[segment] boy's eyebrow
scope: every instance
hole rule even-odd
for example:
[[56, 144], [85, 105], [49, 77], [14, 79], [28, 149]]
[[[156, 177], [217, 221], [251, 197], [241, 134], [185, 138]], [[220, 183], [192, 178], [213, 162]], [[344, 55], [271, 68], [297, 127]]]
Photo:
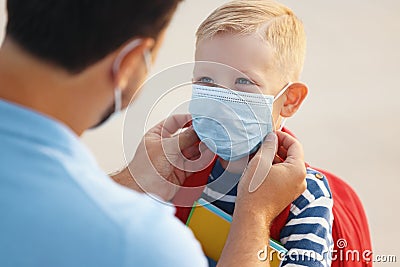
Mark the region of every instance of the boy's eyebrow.
[[249, 78], [250, 78], [252, 81], [254, 76], [254, 80], [259, 81], [261, 81], [261, 76], [260, 76], [256, 73], [255, 72], [251, 72], [244, 70], [239, 70], [239, 72], [244, 74]]

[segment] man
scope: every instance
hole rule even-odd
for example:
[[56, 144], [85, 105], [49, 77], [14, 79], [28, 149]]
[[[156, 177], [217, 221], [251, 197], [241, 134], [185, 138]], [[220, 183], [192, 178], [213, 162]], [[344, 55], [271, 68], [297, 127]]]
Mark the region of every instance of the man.
[[[126, 107], [146, 76], [150, 58], [155, 58], [165, 30], [178, 4], [178, 0], [127, 1], [37, 0], [9, 0], [7, 4], [9, 18], [5, 40], [0, 50], [0, 234], [0, 266], [206, 266], [206, 260], [193, 236], [174, 216], [174, 210], [146, 195], [120, 186], [102, 172], [91, 155], [77, 138], [86, 130], [101, 124], [114, 112]], [[258, 153], [249, 164], [240, 185], [237, 203], [230, 234], [220, 262], [221, 266], [263, 266], [269, 262], [258, 262], [257, 253], [268, 241], [270, 223], [278, 213], [304, 190], [305, 171], [301, 146], [289, 135], [277, 133], [287, 161], [272, 167], [265, 182], [253, 194], [248, 191], [250, 180], [264, 178], [269, 170], [269, 159], [276, 153], [276, 135], [270, 135]], [[189, 174], [184, 167], [200, 157], [207, 156], [207, 151], [201, 155], [197, 146], [198, 140], [191, 127], [177, 136], [172, 135], [190, 120], [190, 116], [183, 115], [170, 118], [156, 126], [145, 135], [130, 166], [115, 176], [114, 180], [139, 192], [144, 191], [169, 201]], [[181, 151], [187, 158], [180, 158]]]

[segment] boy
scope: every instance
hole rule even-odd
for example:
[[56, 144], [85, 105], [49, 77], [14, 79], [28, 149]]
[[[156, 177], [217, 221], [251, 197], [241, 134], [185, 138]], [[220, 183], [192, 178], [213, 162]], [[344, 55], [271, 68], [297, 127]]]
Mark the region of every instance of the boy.
[[[309, 92], [307, 86], [298, 81], [303, 67], [306, 45], [306, 37], [302, 23], [287, 7], [270, 0], [237, 0], [228, 3], [215, 10], [200, 26], [196, 34], [197, 38], [195, 58], [196, 62], [194, 73], [193, 97], [190, 109], [193, 119], [193, 127], [200, 138], [218, 157], [214, 164], [201, 174], [196, 174], [192, 184], [188, 180], [185, 186], [201, 186], [201, 177], [207, 175], [207, 183], [201, 196], [229, 214], [233, 214], [238, 182], [249, 156], [257, 149], [257, 145], [265, 136], [267, 132], [280, 129], [285, 119], [294, 115]], [[285, 210], [271, 228], [271, 236], [281, 242], [291, 255], [301, 255], [297, 257], [286, 257], [280, 266], [331, 266], [334, 246], [332, 235], [333, 215], [333, 200], [327, 178], [320, 172], [307, 167], [307, 190]], [[329, 181], [347, 188], [354, 202], [359, 203], [356, 194], [346, 185], [334, 177]], [[369, 235], [364, 212], [361, 207], [359, 215], [363, 229], [367, 229], [367, 248], [370, 248]], [[177, 216], [185, 222], [187, 217], [187, 209], [178, 208]], [[259, 99], [256, 102], [241, 106], [241, 99]], [[254, 120], [261, 118], [263, 123], [257, 128], [248, 125], [254, 125]], [[248, 142], [244, 146], [240, 134], [244, 132]], [[225, 119], [230, 109], [232, 113], [232, 121]], [[260, 106], [264, 107], [266, 115], [260, 110]]]

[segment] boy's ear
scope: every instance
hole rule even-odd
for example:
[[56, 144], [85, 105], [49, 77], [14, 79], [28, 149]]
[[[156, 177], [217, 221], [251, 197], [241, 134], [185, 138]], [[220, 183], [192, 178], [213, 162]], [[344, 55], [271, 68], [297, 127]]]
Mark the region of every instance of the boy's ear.
[[308, 93], [308, 88], [305, 84], [301, 83], [293, 83], [293, 84], [289, 86], [285, 94], [286, 98], [286, 100], [283, 105], [281, 111], [280, 115], [283, 117], [290, 117], [294, 115], [300, 107], [302, 103], [306, 97]]

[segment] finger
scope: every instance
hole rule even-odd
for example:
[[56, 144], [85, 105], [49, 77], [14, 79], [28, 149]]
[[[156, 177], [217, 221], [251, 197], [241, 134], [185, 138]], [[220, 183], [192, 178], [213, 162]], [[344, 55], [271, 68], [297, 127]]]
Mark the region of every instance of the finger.
[[216, 155], [210, 150], [206, 148], [207, 149], [200, 149], [201, 151], [200, 155], [197, 158], [189, 160], [185, 160], [184, 165], [184, 171], [187, 172], [192, 173], [201, 171], [208, 167], [208, 166], [214, 162]]
[[[199, 141], [197, 140], [188, 148], [186, 152], [190, 153], [192, 149], [193, 154], [192, 157], [188, 157], [179, 147], [179, 141], [184, 133], [179, 134], [181, 135], [171, 138], [164, 138], [161, 143], [164, 154], [169, 163], [173, 166], [174, 169], [183, 171], [188, 172], [197, 172], [202, 170], [208, 166], [213, 161], [215, 154], [213, 153], [203, 144], [198, 145]], [[198, 146], [197, 150], [200, 152], [193, 152], [195, 150], [193, 147], [197, 145]], [[197, 156], [195, 160], [190, 160], [193, 159], [196, 154]]]
[[188, 125], [192, 119], [190, 114], [177, 114], [175, 115], [170, 116], [166, 119], [162, 123], [161, 131], [162, 129], [161, 136], [164, 137], [169, 137], [175, 133], [179, 130], [185, 127], [185, 125]]
[[295, 138], [288, 134], [280, 131], [276, 131], [276, 135], [277, 135], [279, 141], [279, 145], [283, 147], [284, 149], [288, 150], [288, 148], [294, 143], [298, 141]]
[[[203, 153], [207, 150], [207, 153], [211, 151], [204, 143], [200, 142], [201, 143], [196, 144], [192, 147], [186, 149], [184, 154], [184, 152], [182, 152], [185, 156], [185, 152], [186, 154], [188, 159], [194, 161], [192, 160], [197, 160], [202, 154]], [[211, 154], [215, 156], [215, 153], [211, 152]]]
[[296, 164], [303, 161], [304, 156], [302, 147], [300, 143], [293, 137], [285, 133], [278, 131], [277, 130], [277, 135], [280, 141], [280, 145], [287, 151], [287, 156], [285, 160], [285, 163], [289, 163]]
[[277, 152], [278, 144], [278, 138], [276, 134], [272, 132], [268, 134], [260, 148], [259, 151], [263, 156], [264, 159], [267, 156], [271, 156], [266, 158], [271, 159], [272, 159], [276, 153]]
[[183, 150], [194, 145], [200, 141], [192, 126], [191, 126], [173, 138], [177, 138], [179, 145], [180, 150]]
[[249, 193], [256, 191], [261, 185], [264, 181], [268, 174], [272, 165], [277, 149], [278, 139], [275, 133], [270, 133], [266, 138], [260, 149], [258, 153], [262, 154], [262, 165], [257, 166], [256, 170], [250, 182], [249, 187]]
[[286, 159], [287, 155], [287, 151], [283, 146], [279, 146], [277, 154], [278, 157], [282, 159]]
[[194, 145], [186, 148], [182, 150], [182, 154], [187, 158], [189, 159], [193, 158], [198, 157], [201, 153], [199, 149], [199, 143], [195, 143]]

